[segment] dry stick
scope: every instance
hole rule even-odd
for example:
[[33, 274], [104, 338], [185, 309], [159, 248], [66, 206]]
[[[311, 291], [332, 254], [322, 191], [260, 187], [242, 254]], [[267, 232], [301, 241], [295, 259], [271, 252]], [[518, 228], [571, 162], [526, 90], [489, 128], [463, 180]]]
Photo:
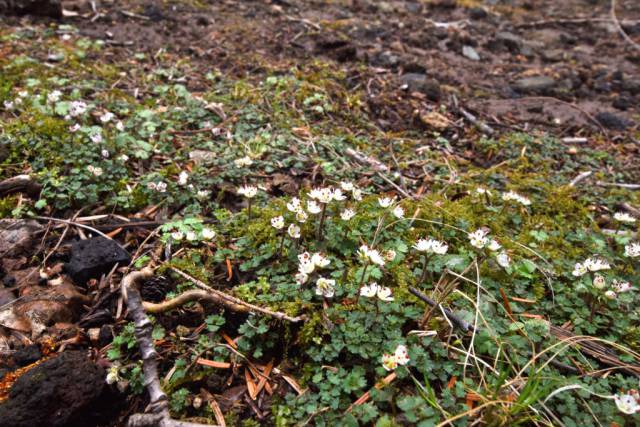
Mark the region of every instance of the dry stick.
[[636, 190], [640, 189], [640, 184], [617, 183], [611, 183], [600, 181], [596, 181], [596, 185], [603, 187], [616, 187], [623, 188], [631, 190]]
[[570, 187], [574, 187], [580, 182], [587, 178], [593, 174], [593, 171], [585, 171], [576, 176], [569, 184]]
[[623, 38], [632, 46], [636, 49], [640, 51], [640, 46], [632, 39], [630, 37], [624, 30], [619, 22], [617, 18], [615, 8], [616, 10], [616, 0], [611, 0], [611, 4], [610, 13], [611, 19], [614, 25]]
[[286, 320], [295, 323], [306, 320], [306, 316], [303, 315], [295, 317], [288, 316], [287, 314], [281, 312], [277, 312], [251, 304], [218, 290], [214, 289], [203, 282], [174, 267], [168, 267], [173, 271], [184, 278], [190, 281], [199, 287], [208, 291], [220, 298], [230, 303], [247, 307], [248, 311], [260, 313], [280, 320]]
[[189, 290], [169, 300], [158, 303], [154, 303], [143, 301], [143, 307], [147, 313], [155, 314], [169, 311], [190, 302], [197, 301], [205, 301], [210, 302], [224, 306], [232, 311], [242, 313], [247, 313], [251, 311], [247, 306], [243, 305], [235, 304], [215, 294], [202, 290]]
[[158, 362], [159, 356], [154, 347], [152, 335], [153, 325], [145, 313], [141, 296], [137, 287], [140, 282], [153, 276], [153, 268], [144, 268], [143, 270], [130, 273], [123, 278], [121, 286], [121, 291], [127, 302], [127, 307], [130, 315], [133, 319], [135, 327], [135, 336], [141, 353], [143, 365], [144, 384], [149, 394], [150, 400], [149, 408], [152, 413], [142, 414], [134, 414], [130, 416], [127, 425], [129, 427], [150, 427], [154, 426], [165, 427], [204, 427], [204, 424], [185, 422], [172, 419], [169, 413], [167, 396], [162, 390], [158, 373]]

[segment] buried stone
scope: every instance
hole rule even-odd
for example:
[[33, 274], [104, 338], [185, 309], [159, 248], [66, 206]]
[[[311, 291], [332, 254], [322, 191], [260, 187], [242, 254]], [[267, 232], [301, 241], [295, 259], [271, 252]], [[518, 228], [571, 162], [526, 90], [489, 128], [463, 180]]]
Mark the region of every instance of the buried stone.
[[78, 241], [73, 244], [70, 262], [65, 265], [65, 270], [77, 285], [84, 285], [89, 279], [98, 278], [107, 273], [117, 264], [124, 266], [129, 264], [131, 260], [129, 253], [118, 245], [115, 241], [107, 239], [103, 237], [94, 237], [90, 239]]

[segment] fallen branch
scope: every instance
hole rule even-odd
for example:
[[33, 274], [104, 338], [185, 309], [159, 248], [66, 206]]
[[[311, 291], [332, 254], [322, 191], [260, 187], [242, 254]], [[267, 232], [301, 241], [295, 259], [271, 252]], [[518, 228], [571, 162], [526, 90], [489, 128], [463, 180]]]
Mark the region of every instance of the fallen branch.
[[144, 383], [150, 398], [149, 409], [151, 413], [141, 414], [134, 414], [130, 416], [127, 425], [129, 427], [145, 427], [149, 426], [170, 427], [204, 427], [204, 424], [185, 422], [171, 419], [168, 408], [168, 397], [162, 390], [158, 373], [158, 360], [159, 356], [154, 347], [152, 335], [153, 327], [143, 308], [143, 302], [138, 287], [140, 282], [153, 276], [153, 270], [149, 267], [142, 270], [130, 273], [123, 278], [121, 286], [121, 291], [126, 302], [128, 311], [134, 322], [135, 328], [135, 335], [142, 358]]
[[493, 135], [495, 132], [493, 128], [492, 128], [474, 115], [463, 108], [460, 108], [459, 110], [465, 118], [482, 131], [489, 135]]
[[433, 307], [439, 307], [451, 323], [455, 324], [457, 326], [465, 332], [471, 331], [474, 329], [473, 325], [460, 318], [454, 314], [449, 309], [445, 308], [429, 297], [417, 289], [413, 287], [409, 287], [409, 291], [415, 296], [421, 300], [427, 303]]
[[624, 30], [621, 25], [616, 15], [616, 0], [611, 0], [610, 15], [613, 23], [617, 30], [623, 38], [626, 41], [633, 47], [640, 52], [640, 45], [635, 42]]
[[23, 192], [32, 197], [37, 197], [42, 189], [41, 185], [35, 181], [28, 175], [19, 175], [0, 181], [0, 198], [18, 192]]
[[172, 299], [158, 303], [144, 302], [143, 303], [144, 310], [148, 313], [155, 314], [166, 312], [193, 301], [205, 301], [210, 302], [224, 306], [234, 312], [246, 313], [251, 312], [249, 308], [243, 305], [235, 304], [216, 295], [204, 290], [189, 290]]
[[574, 187], [580, 182], [587, 178], [593, 174], [593, 171], [585, 171], [576, 176], [569, 184], [570, 187]]
[[377, 172], [389, 172], [389, 168], [384, 164], [378, 160], [370, 156], [367, 156], [351, 148], [347, 148], [345, 151], [346, 155], [362, 165], [367, 165], [373, 168]]
[[623, 188], [631, 190], [636, 190], [640, 189], [640, 184], [615, 183], [611, 183], [600, 181], [596, 181], [596, 185], [603, 187], [616, 187]]
[[242, 306], [246, 307], [246, 311], [259, 313], [281, 320], [286, 320], [295, 323], [306, 320], [306, 316], [302, 315], [303, 316], [292, 317], [284, 313], [274, 311], [254, 305], [215, 289], [209, 286], [203, 282], [174, 267], [168, 267], [173, 271], [179, 275], [195, 284], [197, 286], [209, 292], [216, 297], [224, 301], [225, 305], [230, 304]]

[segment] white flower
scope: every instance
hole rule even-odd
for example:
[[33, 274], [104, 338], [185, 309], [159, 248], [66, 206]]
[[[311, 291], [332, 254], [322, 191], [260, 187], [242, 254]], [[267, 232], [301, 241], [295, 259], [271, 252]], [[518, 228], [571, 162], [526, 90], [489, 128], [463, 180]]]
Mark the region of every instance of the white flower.
[[332, 188], [328, 187], [318, 188], [312, 189], [309, 193], [309, 197], [317, 200], [321, 203], [326, 204], [330, 202], [334, 199], [334, 192]]
[[478, 194], [483, 195], [487, 194], [486, 195], [490, 196], [492, 195], [491, 191], [483, 187], [479, 187], [475, 189], [475, 192]]
[[502, 251], [496, 256], [496, 260], [499, 265], [504, 268], [508, 268], [511, 262], [511, 258], [509, 256], [506, 252]]
[[337, 201], [341, 201], [346, 199], [346, 195], [344, 195], [341, 189], [334, 189], [332, 193], [333, 200]]
[[324, 267], [330, 264], [330, 260], [320, 253], [314, 253], [311, 258], [312, 263], [318, 267]]
[[156, 190], [161, 193], [162, 193], [166, 192], [167, 186], [167, 184], [161, 181], [156, 184]]
[[197, 234], [193, 231], [189, 230], [191, 231], [186, 232], [186, 239], [189, 241], [196, 241], [198, 238]]
[[586, 266], [584, 264], [580, 263], [576, 263], [572, 272], [572, 275], [578, 277], [579, 277], [585, 274], [588, 270]]
[[101, 156], [106, 159], [108, 159], [110, 155], [109, 151], [105, 149], [102, 149], [101, 152]]
[[388, 371], [392, 371], [396, 369], [398, 365], [395, 355], [383, 354], [382, 359], [382, 365], [384, 369]]
[[492, 239], [489, 242], [488, 246], [487, 246], [489, 250], [494, 251], [501, 249], [501, 246], [496, 240]]
[[216, 236], [216, 232], [214, 230], [205, 227], [205, 228], [202, 229], [202, 235], [203, 239], [208, 240], [212, 239]]
[[379, 287], [377, 290], [377, 296], [380, 300], [384, 301], [389, 302], [394, 300], [391, 289], [388, 287]]
[[77, 132], [81, 127], [81, 125], [77, 123], [69, 127], [69, 131], [73, 133]]
[[299, 271], [305, 274], [310, 274], [314, 271], [315, 267], [314, 263], [310, 261], [301, 261], [299, 264]]
[[355, 211], [347, 208], [348, 209], [343, 210], [340, 215], [341, 219], [345, 221], [348, 221], [356, 215]]
[[23, 90], [23, 91], [18, 92], [17, 96], [20, 98], [26, 98], [28, 96], [28, 92]]
[[343, 191], [349, 192], [354, 190], [354, 184], [350, 182], [340, 182], [340, 186]]
[[252, 159], [248, 156], [244, 156], [244, 157], [234, 160], [234, 162], [235, 166], [239, 168], [252, 165], [253, 163]]
[[287, 209], [291, 212], [298, 212], [301, 208], [301, 204], [300, 199], [296, 198], [298, 197], [293, 197], [290, 202], [286, 204]]
[[58, 90], [54, 90], [47, 95], [47, 102], [50, 103], [54, 103], [60, 100], [62, 94], [63, 93]]
[[617, 295], [613, 290], [609, 290], [605, 292], [605, 297], [612, 300], [615, 299], [616, 299]]
[[413, 247], [417, 250], [421, 252], [434, 253], [440, 255], [444, 255], [448, 250], [448, 245], [444, 242], [429, 238], [430, 239], [419, 239]]
[[312, 214], [316, 214], [320, 213], [322, 209], [318, 203], [312, 200], [308, 200], [310, 201], [307, 201], [307, 211]]
[[115, 126], [118, 131], [123, 132], [124, 130], [124, 123], [123, 125], [122, 121], [118, 121]]
[[408, 354], [408, 352], [406, 346], [402, 345], [398, 345], [394, 353], [394, 356], [396, 360], [399, 365], [406, 365], [410, 360]]
[[13, 110], [14, 108], [14, 102], [7, 100], [6, 99], [3, 103], [5, 109], [8, 110]]
[[186, 185], [189, 177], [189, 174], [185, 171], [181, 171], [178, 178], [178, 185], [182, 186]]
[[119, 375], [119, 366], [115, 364], [108, 369], [107, 377], [106, 375], [106, 380], [107, 384], [111, 385], [116, 383], [117, 382], [121, 379]]
[[354, 188], [352, 191], [352, 195], [353, 199], [357, 201], [361, 201], [362, 199], [362, 191], [359, 189], [358, 188]]
[[87, 165], [87, 170], [97, 177], [101, 176], [103, 173], [103, 169], [100, 167], [94, 167], [93, 165], [89, 165], [88, 167]]
[[100, 144], [103, 141], [102, 136], [100, 133], [91, 133], [90, 136], [91, 141], [96, 144]]
[[601, 290], [605, 288], [606, 286], [606, 282], [604, 277], [598, 274], [597, 273], [593, 279], [593, 286], [597, 289]]
[[105, 113], [100, 116], [100, 121], [103, 123], [107, 123], [111, 121], [115, 116], [114, 114], [108, 111], [105, 112]]
[[295, 276], [296, 283], [299, 285], [302, 285], [307, 282], [308, 278], [308, 274], [304, 273], [305, 272], [299, 271]]
[[301, 223], [305, 223], [308, 218], [308, 214], [302, 209], [298, 209], [300, 210], [296, 211], [296, 220]]
[[391, 262], [395, 259], [396, 255], [397, 255], [395, 250], [390, 249], [385, 252], [384, 257], [386, 261]]
[[520, 195], [512, 191], [508, 191], [510, 192], [504, 193], [502, 195], [502, 199], [505, 201], [513, 200], [525, 206], [527, 206], [531, 204], [530, 200], [526, 197]]
[[300, 227], [294, 224], [290, 224], [287, 230], [288, 233], [291, 238], [295, 239], [299, 239], [301, 236], [301, 231]]
[[486, 246], [488, 242], [487, 231], [482, 229], [478, 229], [468, 235], [471, 245], [480, 249]]
[[184, 234], [182, 232], [178, 231], [175, 231], [171, 233], [171, 238], [176, 241], [179, 241], [183, 239], [184, 238]]
[[640, 243], [630, 243], [632, 244], [625, 245], [625, 247], [624, 256], [629, 257], [635, 258], [640, 256]]
[[237, 192], [238, 194], [250, 199], [256, 196], [257, 192], [257, 187], [248, 185], [246, 186], [242, 186], [238, 188]]
[[329, 298], [333, 297], [335, 293], [335, 280], [331, 279], [328, 279], [321, 277], [316, 281], [316, 294], [324, 297]]
[[624, 281], [620, 281], [614, 280], [612, 284], [613, 289], [618, 293], [623, 293], [628, 291], [631, 290], [631, 286], [629, 282]]
[[386, 263], [385, 262], [383, 258], [378, 251], [374, 249], [370, 249], [368, 252], [368, 257], [372, 263], [382, 266]]
[[631, 223], [632, 223], [636, 222], [636, 218], [627, 213], [623, 212], [616, 212], [614, 215], [614, 219], [620, 222]]
[[360, 295], [366, 297], [370, 298], [376, 296], [376, 295], [378, 291], [378, 287], [377, 283], [374, 282], [369, 285], [367, 285], [363, 286], [360, 290]]
[[378, 203], [382, 208], [386, 208], [390, 207], [393, 203], [394, 199], [392, 198], [387, 197], [383, 197], [378, 199]]
[[400, 219], [404, 217], [405, 213], [404, 209], [400, 206], [396, 206], [393, 210], [393, 214], [396, 218]]
[[208, 190], [198, 190], [196, 194], [196, 197], [199, 199], [203, 200], [209, 197], [210, 193], [210, 191]]
[[282, 229], [285, 225], [284, 219], [283, 216], [278, 216], [271, 219], [271, 225], [278, 230]]
[[127, 162], [129, 160], [129, 156], [125, 154], [123, 154], [119, 157], [122, 162]]
[[614, 400], [618, 409], [625, 414], [630, 415], [640, 412], [640, 394], [635, 390], [631, 390], [627, 393], [623, 394], [617, 394], [614, 396]]
[[87, 109], [87, 104], [81, 101], [73, 101], [70, 106], [69, 115], [72, 117], [76, 117], [85, 113]]
[[583, 264], [589, 271], [594, 272], [602, 270], [606, 270], [611, 268], [608, 262], [598, 258], [589, 258], [585, 260]]

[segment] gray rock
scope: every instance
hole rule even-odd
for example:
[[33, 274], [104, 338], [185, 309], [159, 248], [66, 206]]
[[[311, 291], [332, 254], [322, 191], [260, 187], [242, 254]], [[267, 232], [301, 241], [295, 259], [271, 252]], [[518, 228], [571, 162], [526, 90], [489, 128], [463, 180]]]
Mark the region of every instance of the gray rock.
[[400, 77], [401, 84], [406, 85], [409, 92], [417, 92], [425, 94], [428, 99], [434, 101], [439, 101], [441, 94], [440, 84], [434, 79], [428, 78], [426, 75], [418, 73], [407, 73]]
[[556, 84], [555, 80], [549, 77], [545, 76], [537, 76], [533, 77], [529, 77], [520, 79], [514, 82], [511, 86], [515, 91], [522, 93], [542, 93], [547, 92], [554, 88]]
[[627, 119], [623, 117], [607, 111], [603, 111], [605, 112], [600, 112], [595, 115], [596, 120], [604, 127], [608, 129], [622, 131], [633, 124]]
[[480, 61], [480, 57], [476, 50], [472, 47], [467, 45], [464, 45], [462, 49], [462, 54], [467, 58], [474, 61]]
[[495, 41], [499, 46], [503, 46], [513, 53], [519, 52], [523, 44], [522, 39], [518, 36], [512, 33], [508, 32], [498, 32], [495, 36]]

